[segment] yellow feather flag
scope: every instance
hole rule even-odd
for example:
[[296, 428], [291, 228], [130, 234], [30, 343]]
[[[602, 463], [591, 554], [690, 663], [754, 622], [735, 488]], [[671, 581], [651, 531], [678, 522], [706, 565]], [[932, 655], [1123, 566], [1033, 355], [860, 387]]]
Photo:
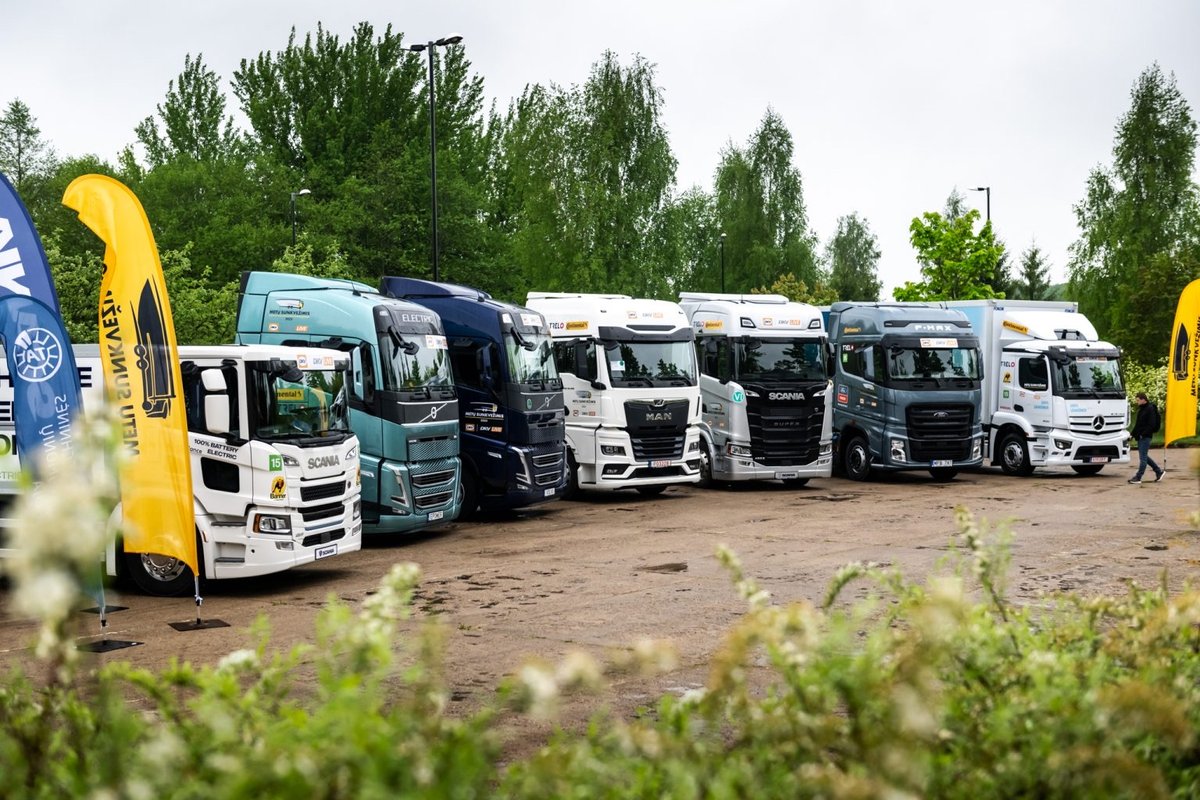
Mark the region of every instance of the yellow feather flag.
[[1165, 413], [1165, 445], [1178, 439], [1195, 435], [1197, 411], [1197, 383], [1200, 364], [1200, 280], [1194, 280], [1181, 293], [1172, 329], [1167, 381], [1167, 395]]
[[91, 174], [78, 177], [67, 187], [62, 203], [77, 212], [81, 221], [105, 242], [104, 272], [100, 288], [99, 321], [100, 348], [109, 398], [118, 408], [122, 424], [123, 441], [131, 457], [126, 460], [120, 475], [125, 551], [162, 554], [182, 560], [198, 573], [189, 446], [175, 331], [159, 256], [147, 217], [137, 197], [124, 184], [107, 176]]

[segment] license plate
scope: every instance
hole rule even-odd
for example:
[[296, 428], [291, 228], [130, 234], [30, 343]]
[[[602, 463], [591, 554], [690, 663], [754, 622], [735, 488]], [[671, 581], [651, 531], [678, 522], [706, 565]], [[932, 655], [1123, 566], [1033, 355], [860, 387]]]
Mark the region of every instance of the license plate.
[[1090, 457], [1085, 460], [1089, 463], [1106, 463], [1110, 460], [1106, 457]]
[[953, 466], [953, 460], [947, 459], [941, 459], [937, 460], [931, 460], [931, 467], [948, 467]]
[[556, 493], [556, 489], [552, 487], [544, 490], [544, 496], [547, 497], [554, 496]]
[[794, 472], [780, 472], [775, 475], [776, 479], [781, 480], [787, 480], [794, 479], [798, 477], [798, 473]]
[[428, 519], [430, 522], [442, 519], [444, 516], [444, 511], [437, 511], [433, 512], [429, 512]]
[[663, 468], [671, 466], [671, 460], [656, 460], [650, 462], [650, 468]]
[[337, 543], [332, 544], [317, 548], [314, 552], [314, 560], [318, 560], [324, 558], [335, 555], [337, 552]]

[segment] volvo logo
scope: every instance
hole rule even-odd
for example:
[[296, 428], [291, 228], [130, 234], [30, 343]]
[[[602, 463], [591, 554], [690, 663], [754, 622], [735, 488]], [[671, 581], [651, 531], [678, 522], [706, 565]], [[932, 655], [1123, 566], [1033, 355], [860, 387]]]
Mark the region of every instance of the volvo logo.
[[1105, 423], [1103, 417], [1097, 414], [1092, 421], [1092, 426], [1095, 431], [1099, 432], [1104, 429]]

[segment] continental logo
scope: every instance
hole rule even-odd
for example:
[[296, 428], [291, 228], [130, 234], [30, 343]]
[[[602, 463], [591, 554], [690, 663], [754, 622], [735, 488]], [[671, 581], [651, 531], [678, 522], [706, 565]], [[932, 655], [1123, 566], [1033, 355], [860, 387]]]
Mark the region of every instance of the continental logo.
[[853, 334], [860, 333], [862, 329], [858, 326], [844, 326], [841, 331], [845, 334]]
[[566, 330], [571, 331], [586, 330], [588, 327], [588, 321], [568, 321], [566, 324]]
[[1028, 327], [1008, 320], [1003, 320], [1003, 327], [1017, 332], [1021, 334], [1027, 335], [1029, 331]]
[[715, 329], [719, 329], [723, 328], [723, 321], [719, 320], [709, 320], [704, 322], [704, 329], [709, 330]]

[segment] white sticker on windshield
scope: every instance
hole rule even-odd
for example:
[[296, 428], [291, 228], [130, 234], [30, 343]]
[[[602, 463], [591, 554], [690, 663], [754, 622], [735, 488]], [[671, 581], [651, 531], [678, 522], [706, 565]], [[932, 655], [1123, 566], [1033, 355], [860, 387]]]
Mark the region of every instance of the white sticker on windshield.
[[920, 346], [923, 348], [954, 348], [958, 347], [958, 342], [956, 338], [920, 338]]
[[541, 319], [538, 315], [523, 313], [521, 315], [522, 324], [527, 327], [537, 329], [541, 329]]
[[1107, 357], [1099, 356], [1080, 356], [1076, 358], [1077, 363], [1089, 363], [1106, 362], [1108, 361]]
[[625, 364], [624, 360], [619, 360], [617, 361], [610, 361], [610, 369], [614, 372], [625, 372]]
[[447, 349], [447, 338], [442, 335], [426, 335], [426, 348], [430, 349], [441, 350]]

